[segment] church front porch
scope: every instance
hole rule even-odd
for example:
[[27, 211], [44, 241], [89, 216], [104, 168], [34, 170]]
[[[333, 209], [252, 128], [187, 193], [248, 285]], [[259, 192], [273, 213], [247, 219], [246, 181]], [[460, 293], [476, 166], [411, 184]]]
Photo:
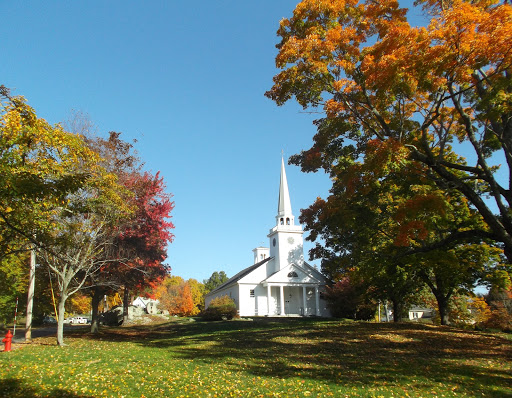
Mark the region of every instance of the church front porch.
[[267, 284], [267, 316], [294, 316], [298, 317], [305, 316], [321, 316], [320, 307], [319, 289], [318, 286], [297, 285], [299, 286], [276, 285]]

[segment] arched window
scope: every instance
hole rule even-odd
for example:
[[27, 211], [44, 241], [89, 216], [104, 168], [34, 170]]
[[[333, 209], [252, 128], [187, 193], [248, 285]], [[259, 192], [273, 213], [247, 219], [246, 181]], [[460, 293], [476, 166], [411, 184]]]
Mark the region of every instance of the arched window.
[[286, 225], [290, 225], [290, 220], [288, 217], [286, 220]]
[[284, 220], [282, 217], [280, 220], [280, 224], [283, 225], [284, 225]]
[[290, 278], [297, 278], [298, 276], [298, 274], [294, 271], [292, 271], [286, 275]]

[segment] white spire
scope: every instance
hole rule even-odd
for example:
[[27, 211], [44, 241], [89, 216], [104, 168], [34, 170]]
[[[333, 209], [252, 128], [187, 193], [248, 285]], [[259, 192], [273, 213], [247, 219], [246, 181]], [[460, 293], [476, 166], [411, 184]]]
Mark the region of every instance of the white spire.
[[292, 212], [291, 204], [288, 187], [286, 175], [285, 170], [284, 159], [282, 156], [281, 171], [279, 192], [278, 209], [277, 220], [278, 224], [285, 225], [294, 225], [294, 218]]
[[284, 158], [282, 156], [278, 206], [278, 213], [276, 217], [276, 225], [270, 231], [268, 236], [270, 240], [270, 249], [269, 256], [274, 259], [268, 262], [267, 271], [268, 275], [283, 269], [292, 263], [299, 266], [304, 262], [303, 253], [303, 231], [301, 225], [295, 225], [294, 218], [292, 210], [286, 175]]

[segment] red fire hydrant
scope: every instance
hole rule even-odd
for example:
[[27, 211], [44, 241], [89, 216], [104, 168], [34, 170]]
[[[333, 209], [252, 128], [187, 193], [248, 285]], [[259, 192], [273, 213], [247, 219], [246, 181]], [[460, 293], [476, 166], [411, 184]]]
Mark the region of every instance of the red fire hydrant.
[[5, 337], [5, 338], [1, 341], [5, 343], [4, 352], [11, 351], [11, 346], [13, 335], [9, 329]]

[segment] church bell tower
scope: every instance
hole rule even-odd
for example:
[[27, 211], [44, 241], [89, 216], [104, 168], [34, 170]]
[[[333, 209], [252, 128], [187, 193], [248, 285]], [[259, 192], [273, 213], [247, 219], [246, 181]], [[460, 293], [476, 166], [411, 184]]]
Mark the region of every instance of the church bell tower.
[[302, 265], [304, 261], [303, 250], [303, 231], [301, 225], [295, 225], [295, 220], [292, 211], [290, 198], [285, 170], [284, 160], [282, 157], [278, 205], [276, 220], [276, 226], [271, 229], [268, 236], [270, 240], [270, 256], [274, 258], [274, 268], [273, 272], [277, 272], [290, 264]]

